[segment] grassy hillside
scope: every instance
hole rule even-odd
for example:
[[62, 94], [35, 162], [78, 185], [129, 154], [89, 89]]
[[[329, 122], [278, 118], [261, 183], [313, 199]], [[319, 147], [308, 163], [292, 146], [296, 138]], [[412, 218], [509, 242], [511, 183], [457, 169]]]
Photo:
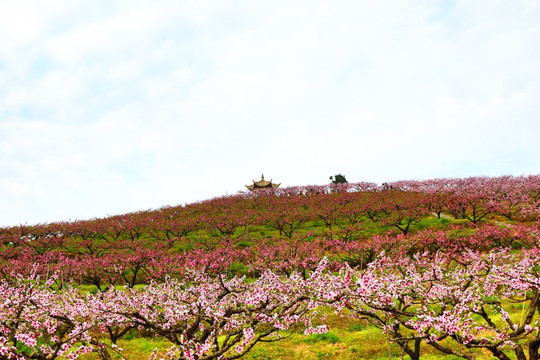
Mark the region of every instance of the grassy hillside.
[[[314, 273], [322, 258], [329, 258], [328, 275], [336, 274], [346, 264], [358, 274], [364, 274], [383, 253], [390, 259], [414, 261], [423, 255], [435, 259], [442, 253], [448, 263], [447, 270], [451, 271], [471, 261], [463, 254], [487, 254], [494, 249], [506, 249], [513, 255], [535, 251], [540, 247], [540, 182], [538, 176], [513, 178], [442, 179], [420, 182], [398, 182], [381, 186], [363, 183], [326, 187], [302, 187], [216, 198], [203, 202], [83, 221], [17, 226], [0, 229], [0, 277], [7, 288], [23, 277], [40, 276], [57, 295], [72, 287], [82, 294], [106, 294], [147, 288], [149, 284], [166, 282], [169, 278], [185, 279], [189, 270], [199, 271], [214, 279], [244, 276], [246, 283], [255, 283], [267, 269], [285, 279], [297, 273], [306, 280]], [[314, 322], [328, 324], [329, 332], [304, 336], [305, 325], [293, 325], [289, 331], [278, 331], [283, 340], [257, 343], [243, 358], [250, 359], [348, 359], [409, 358], [395, 333], [383, 334], [381, 324], [372, 317], [356, 314], [351, 306], [338, 311], [322, 306]], [[157, 349], [157, 355], [163, 356], [173, 344], [150, 327], [107, 325], [107, 331], [100, 333], [92, 329], [98, 342], [110, 346], [115, 342], [123, 350], [93, 351], [81, 357], [86, 359], [113, 358], [146, 359]], [[534, 291], [515, 295], [502, 294], [496, 305], [489, 296], [485, 300], [495, 326], [505, 326], [505, 320], [498, 315], [496, 307], [504, 308], [513, 323], [533, 324], [540, 319], [540, 303]], [[403, 322], [404, 337], [418, 336], [421, 358], [464, 357], [492, 358], [495, 353], [484, 346], [469, 347], [448, 335], [438, 342], [455, 355], [445, 354], [430, 345]], [[31, 358], [38, 353], [15, 338], [10, 340], [19, 353]], [[532, 348], [536, 334], [527, 330], [526, 336], [514, 339], [526, 350]], [[228, 331], [224, 330], [215, 341], [222, 342]], [[532, 319], [527, 319], [527, 306], [532, 306]], [[386, 316], [383, 309], [375, 309], [377, 316]], [[439, 311], [439, 305], [431, 305], [432, 311]], [[538, 268], [534, 268], [533, 277], [538, 278]], [[26, 331], [24, 326], [9, 331]], [[483, 316], [475, 315], [474, 319], [481, 321]], [[419, 304], [410, 309], [419, 310]]]

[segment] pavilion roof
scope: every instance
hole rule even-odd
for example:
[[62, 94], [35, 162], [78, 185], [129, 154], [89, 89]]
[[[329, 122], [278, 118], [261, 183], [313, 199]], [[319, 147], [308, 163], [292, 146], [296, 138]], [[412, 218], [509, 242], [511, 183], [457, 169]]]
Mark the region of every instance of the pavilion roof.
[[253, 183], [252, 185], [244, 185], [250, 190], [252, 190], [258, 188], [268, 188], [273, 187], [271, 188], [276, 188], [280, 186], [280, 182], [279, 184], [272, 183], [272, 180], [268, 181], [264, 179], [264, 174], [261, 175], [261, 180], [257, 181], [257, 182], [253, 180], [252, 179]]

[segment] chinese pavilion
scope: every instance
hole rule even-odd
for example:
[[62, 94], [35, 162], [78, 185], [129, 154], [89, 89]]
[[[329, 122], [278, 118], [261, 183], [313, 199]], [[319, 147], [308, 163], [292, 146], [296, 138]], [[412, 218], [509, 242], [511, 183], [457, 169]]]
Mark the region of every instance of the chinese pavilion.
[[280, 182], [279, 184], [272, 183], [272, 180], [268, 181], [267, 182], [264, 178], [264, 174], [261, 175], [261, 180], [256, 182], [254, 180], [252, 185], [244, 185], [251, 191], [266, 188], [277, 188], [280, 186]]

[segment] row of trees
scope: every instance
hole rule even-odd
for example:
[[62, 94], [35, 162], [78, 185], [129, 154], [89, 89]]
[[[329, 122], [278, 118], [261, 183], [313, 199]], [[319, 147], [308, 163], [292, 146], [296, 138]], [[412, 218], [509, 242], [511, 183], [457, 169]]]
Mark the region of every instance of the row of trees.
[[507, 177], [494, 178], [440, 179], [421, 181], [400, 181], [379, 186], [370, 183], [336, 184], [329, 186], [312, 186], [265, 190], [219, 198], [183, 206], [167, 207], [151, 211], [142, 211], [99, 219], [28, 226], [24, 225], [0, 228], [0, 240], [3, 244], [16, 243], [22, 241], [62, 241], [67, 238], [93, 242], [145, 239], [172, 240], [199, 232], [209, 235], [222, 236], [239, 236], [261, 226], [269, 226], [279, 231], [280, 235], [291, 238], [297, 230], [311, 222], [321, 222], [337, 236], [347, 239], [356, 236], [363, 222], [367, 219], [380, 228], [391, 227], [406, 234], [410, 231], [411, 227], [427, 215], [435, 214], [440, 218], [443, 213], [456, 218], [466, 219], [475, 224], [490, 216], [494, 216], [511, 221], [534, 221], [540, 217], [540, 176]]
[[[540, 311], [540, 254], [537, 248], [513, 254], [503, 248], [484, 254], [470, 250], [458, 257], [438, 252], [418, 255], [413, 258], [395, 258], [383, 253], [365, 269], [344, 267], [338, 273], [327, 271], [328, 262], [324, 258], [307, 278], [296, 272], [286, 277], [265, 270], [254, 283], [238, 277], [212, 276], [200, 271], [189, 272], [182, 280], [167, 278], [162, 282], [135, 289], [111, 289], [95, 295], [82, 292], [70, 287], [60, 290], [50, 290], [55, 278], [40, 279], [34, 274], [8, 283], [0, 282], [0, 356], [7, 359], [53, 359], [60, 357], [75, 359], [87, 352], [95, 352], [103, 359], [111, 359], [111, 354], [123, 352], [115, 343], [129, 331], [139, 331], [166, 339], [172, 344], [165, 357], [173, 359], [233, 359], [241, 357], [258, 342], [276, 340], [298, 328], [307, 334], [325, 332], [324, 318], [316, 316], [323, 308], [330, 307], [343, 316], [359, 320], [366, 319], [400, 347], [413, 359], [419, 359], [422, 346], [429, 346], [443, 353], [467, 359], [475, 359], [476, 349], [483, 348], [499, 359], [540, 359], [540, 329], [537, 315]], [[522, 308], [521, 316], [509, 316], [510, 307]]]
[[[286, 276], [297, 271], [307, 276], [315, 268], [322, 257], [326, 256], [331, 259], [330, 265], [335, 268], [345, 261], [352, 267], [364, 268], [382, 252], [399, 257], [411, 257], [418, 253], [442, 252], [459, 254], [467, 250], [488, 251], [497, 247], [533, 249], [540, 246], [540, 223], [528, 224], [518, 224], [504, 227], [494, 224], [485, 224], [474, 228], [457, 226], [452, 226], [444, 230], [427, 229], [405, 235], [384, 234], [358, 240], [348, 240], [318, 236], [309, 232], [293, 238], [261, 239], [216, 237], [212, 243], [202, 241], [198, 246], [189, 250], [171, 249], [166, 241], [139, 241], [72, 244], [44, 251], [33, 244], [9, 247], [0, 252], [0, 278], [10, 281], [19, 274], [29, 276], [31, 269], [45, 278], [55, 273], [57, 286], [61, 288], [65, 284], [86, 284], [95, 286], [99, 292], [117, 285], [125, 285], [131, 288], [139, 284], [148, 284], [152, 281], [163, 281], [167, 277], [183, 278], [187, 269], [196, 269], [214, 276], [221, 274], [244, 274], [254, 278], [267, 269]], [[244, 242], [252, 246], [243, 247]]]

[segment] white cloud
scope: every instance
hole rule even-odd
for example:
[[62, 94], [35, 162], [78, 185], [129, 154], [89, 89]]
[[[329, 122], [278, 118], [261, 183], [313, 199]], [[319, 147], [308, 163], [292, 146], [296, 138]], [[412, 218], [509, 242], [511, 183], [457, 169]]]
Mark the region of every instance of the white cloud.
[[261, 174], [287, 185], [328, 182], [328, 176], [343, 172], [350, 181], [383, 181], [410, 178], [535, 173], [540, 171], [535, 155], [540, 152], [537, 142], [540, 68], [539, 5], [535, 2], [423, 2], [275, 2], [267, 3], [211, 1], [207, 2], [46, 2], [0, 2], [0, 200], [0, 224], [83, 218], [203, 199], [240, 190]]

